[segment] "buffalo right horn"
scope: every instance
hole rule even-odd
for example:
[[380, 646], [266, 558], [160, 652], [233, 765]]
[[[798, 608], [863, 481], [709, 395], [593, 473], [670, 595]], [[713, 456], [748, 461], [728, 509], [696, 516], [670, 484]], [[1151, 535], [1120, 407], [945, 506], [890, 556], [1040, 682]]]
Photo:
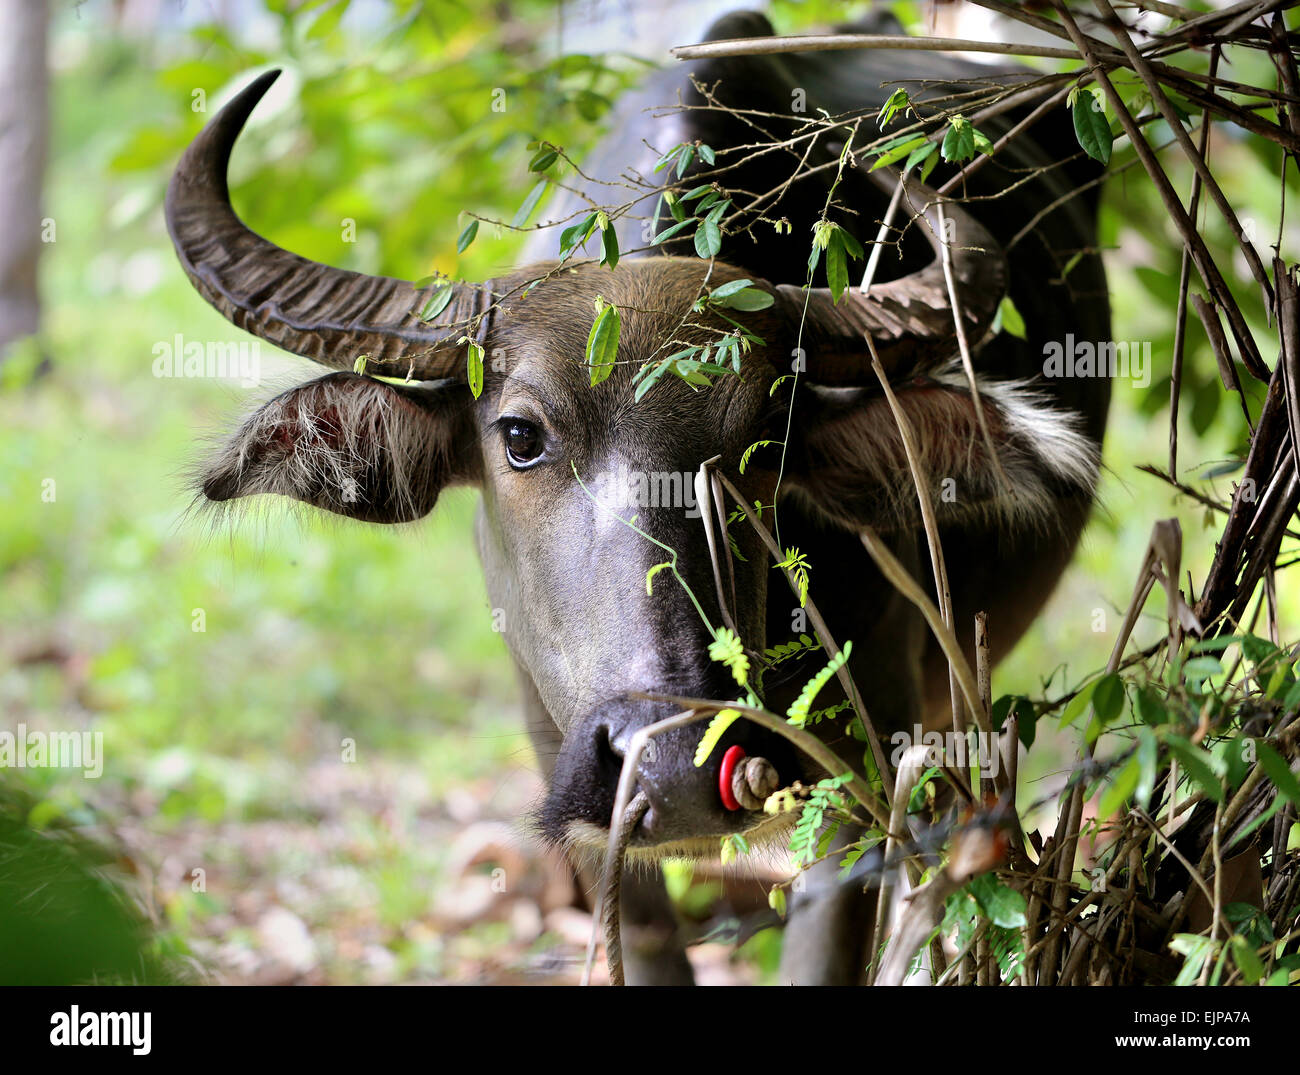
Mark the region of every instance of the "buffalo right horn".
[[949, 249], [954, 286], [965, 323], [966, 337], [972, 347], [979, 343], [993, 322], [1007, 287], [1008, 274], [1004, 252], [989, 232], [965, 210], [915, 180], [880, 171], [867, 174], [890, 194], [898, 182], [904, 183], [903, 203], [920, 212], [922, 228], [935, 258], [923, 268], [900, 279], [874, 284], [866, 297], [853, 285], [837, 305], [829, 288], [806, 289], [788, 284], [774, 288], [777, 307], [791, 323], [803, 319], [803, 341], [809, 379], [828, 386], [852, 386], [876, 383], [864, 338], [871, 336], [886, 372], [892, 377], [933, 368], [959, 352], [953, 310], [942, 262], [944, 229], [938, 215], [941, 201], [951, 234]]

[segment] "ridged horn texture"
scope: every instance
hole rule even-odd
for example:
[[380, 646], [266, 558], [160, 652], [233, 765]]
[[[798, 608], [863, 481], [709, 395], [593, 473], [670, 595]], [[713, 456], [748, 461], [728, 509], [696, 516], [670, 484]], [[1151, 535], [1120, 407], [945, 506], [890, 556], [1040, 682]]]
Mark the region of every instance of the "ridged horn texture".
[[250, 113], [281, 72], [274, 70], [261, 75], [225, 107], [192, 142], [176, 167], [168, 188], [165, 206], [166, 222], [181, 264], [199, 293], [233, 324], [283, 349], [332, 368], [350, 370], [360, 355], [386, 372], [426, 380], [464, 376], [463, 347], [455, 341], [467, 334], [482, 340], [488, 330], [493, 282], [477, 286], [455, 284], [451, 300], [434, 324], [425, 324], [418, 316], [438, 285], [421, 289], [395, 278], [366, 275], [317, 263], [284, 250], [248, 229], [230, 206], [226, 169], [231, 150]]
[[[837, 306], [828, 288], [813, 288], [808, 296], [802, 346], [807, 355], [808, 377], [818, 383], [833, 386], [876, 384], [864, 337], [871, 336], [887, 374], [896, 378], [936, 367], [958, 353], [956, 328], [942, 261], [942, 228], [938, 213], [941, 196], [925, 185], [906, 178], [899, 214], [922, 214], [921, 228], [935, 255], [926, 267], [902, 278], [872, 285], [866, 297], [852, 284]], [[980, 342], [991, 325], [1007, 288], [1008, 270], [1001, 246], [980, 223], [958, 205], [945, 201], [943, 210], [953, 237], [949, 247], [954, 288], [963, 316], [967, 342], [973, 347]], [[805, 290], [792, 284], [775, 287], [777, 307], [795, 322], [804, 315]], [[873, 172], [869, 176], [891, 194], [899, 179], [897, 173]]]

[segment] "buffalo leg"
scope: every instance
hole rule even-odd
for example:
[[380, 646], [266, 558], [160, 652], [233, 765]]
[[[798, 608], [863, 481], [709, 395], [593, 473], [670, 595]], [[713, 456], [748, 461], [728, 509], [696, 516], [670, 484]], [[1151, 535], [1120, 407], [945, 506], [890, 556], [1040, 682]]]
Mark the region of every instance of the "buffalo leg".
[[845, 882], [839, 878], [839, 850], [861, 835], [860, 831], [842, 831], [828, 856], [805, 871], [791, 896], [781, 955], [778, 983], [798, 985], [856, 985], [861, 983], [869, 960], [876, 903], [876, 891], [864, 891], [861, 880]]

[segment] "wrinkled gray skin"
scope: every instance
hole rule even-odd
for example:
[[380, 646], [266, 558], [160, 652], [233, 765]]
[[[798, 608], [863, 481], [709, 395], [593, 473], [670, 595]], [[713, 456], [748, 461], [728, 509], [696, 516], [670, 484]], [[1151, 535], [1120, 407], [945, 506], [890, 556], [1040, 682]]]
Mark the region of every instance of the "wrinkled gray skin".
[[[614, 273], [590, 264], [559, 275], [512, 303], [486, 342], [489, 363], [483, 395], [475, 401], [463, 383], [391, 385], [342, 372], [282, 395], [246, 424], [207, 472], [203, 490], [213, 501], [274, 492], [368, 521], [405, 521], [430, 511], [442, 487], [465, 482], [483, 490], [476, 531], [490, 598], [520, 678], [530, 731], [549, 789], [535, 819], [542, 835], [588, 862], [604, 843], [622, 753], [632, 732], [675, 709], [629, 698], [636, 690], [735, 698], [737, 686], [707, 652], [709, 633], [686, 590], [663, 570], [648, 597], [645, 573], [669, 554], [613, 517], [637, 514], [637, 527], [677, 552], [682, 574], [711, 625], [722, 621], [702, 524], [681, 507], [599, 506], [619, 470], [689, 475], [713, 456], [750, 502], [777, 497], [779, 450], [760, 450], [741, 476], [739, 455], [758, 439], [790, 437], [779, 494], [781, 541], [804, 550], [812, 566], [812, 594], [836, 639], [855, 643], [850, 667], [879, 733], [945, 719], [947, 669], [916, 614], [872, 568], [854, 531], [865, 523], [883, 530], [898, 556], [929, 584], [917, 520], [900, 516], [880, 478], [879, 430], [894, 427], [865, 363], [859, 388], [768, 391], [787, 366], [799, 329], [767, 310], [741, 319], [768, 342], [746, 357], [742, 373], [697, 392], [670, 377], [634, 404], [632, 375], [674, 331], [708, 271], [698, 258], [627, 257]], [[939, 477], [957, 472], [966, 501], [940, 516], [958, 626], [989, 612], [995, 660], [1026, 630], [1069, 558], [1091, 502], [1091, 485], [1048, 476], [1033, 518], [1007, 515], [978, 502], [989, 477], [970, 427], [952, 419], [952, 406], [971, 413], [962, 390], [902, 382]], [[1109, 338], [1108, 308], [1099, 258], [1087, 252], [1062, 282], [1060, 268], [1076, 251], [1095, 245], [1092, 201], [1079, 197], [1046, 216], [1010, 258], [1010, 292], [1027, 325], [1025, 342], [1001, 334], [982, 348], [977, 363], [989, 383], [1038, 374], [1046, 340]], [[783, 784], [823, 776], [774, 737], [738, 721], [703, 768], [691, 764], [700, 727], [662, 736], [637, 773], [651, 806], [633, 839], [633, 857], [652, 861], [666, 854], [716, 854], [720, 835], [737, 831], [778, 836], [762, 815], [724, 810], [717, 789], [717, 760], [731, 742], [773, 761]], [[959, 61], [897, 53], [852, 52], [720, 61], [694, 69], [727, 103], [787, 113], [793, 86], [807, 91], [807, 114], [877, 108], [891, 90], [880, 83], [971, 71]], [[799, 983], [858, 981], [868, 956], [872, 895], [836, 879], [833, 860], [793, 897], [781, 978]], [[583, 170], [610, 179], [629, 169], [650, 177], [657, 150], [698, 138], [718, 149], [754, 140], [755, 132], [711, 111], [651, 120], [645, 108], [692, 97], [685, 67], [660, 72], [619, 107], [609, 139]], [[827, 197], [821, 179], [794, 183], [768, 214], [790, 218], [789, 236], [727, 237], [709, 286], [744, 276], [801, 285], [810, 229]], [[682, 936], [657, 877], [636, 873], [623, 887], [629, 982], [689, 982]], [[735, 559], [735, 621], [753, 651], [790, 638], [798, 606], [748, 526], [732, 527], [745, 560]], [[1003, 243], [1037, 211], [1085, 178], [1073, 164], [1018, 188], [1013, 198], [971, 204], [975, 214]], [[1108, 394], [1105, 381], [1045, 383], [1039, 404], [1051, 414], [1076, 415], [1090, 452], [1101, 440]], [[582, 356], [597, 294], [625, 311], [618, 367], [605, 383], [590, 389]], [[1034, 134], [1044, 150], [1023, 139], [976, 175], [971, 193], [999, 193], [1017, 168], [1072, 155], [1055, 119]], [[882, 198], [871, 182], [848, 174], [834, 216], [863, 240], [873, 238]], [[769, 155], [726, 177], [734, 188], [763, 192], [782, 184], [799, 162]], [[188, 259], [196, 286], [238, 324], [248, 321], [205, 289], [233, 234], [229, 226]], [[521, 420], [539, 429], [545, 451], [534, 465], [516, 469], [506, 456], [506, 430]], [[782, 712], [813, 669], [804, 661], [792, 678], [770, 675], [764, 702]], [[881, 279], [911, 274], [930, 256], [924, 243], [907, 242], [901, 259], [883, 258]], [[762, 17], [742, 13], [716, 24], [713, 39], [770, 33]], [[994, 420], [998, 450], [1032, 468], [1035, 449]], [[819, 726], [848, 765], [860, 766], [861, 745]], [[353, 472], [360, 478], [360, 503], [339, 502], [339, 478]], [[639, 219], [619, 221], [622, 249], [643, 246]], [[498, 283], [506, 287], [541, 274], [533, 265]], [[195, 225], [178, 201], [172, 232]], [[897, 458], [891, 491], [910, 480]], [[839, 147], [821, 145], [811, 160], [832, 159]], [[532, 255], [555, 256], [553, 234]], [[768, 126], [785, 134], [805, 117]], [[832, 682], [818, 704], [839, 700]], [[995, 138], [1013, 116], [986, 129]]]

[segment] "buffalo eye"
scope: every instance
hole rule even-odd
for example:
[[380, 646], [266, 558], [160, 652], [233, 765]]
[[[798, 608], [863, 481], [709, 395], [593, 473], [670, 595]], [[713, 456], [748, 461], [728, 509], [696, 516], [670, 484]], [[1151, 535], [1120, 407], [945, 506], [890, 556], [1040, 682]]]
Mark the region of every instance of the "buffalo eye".
[[544, 450], [542, 434], [536, 426], [524, 420], [511, 418], [504, 422], [504, 432], [507, 457], [511, 465], [517, 468], [528, 467], [539, 460]]

